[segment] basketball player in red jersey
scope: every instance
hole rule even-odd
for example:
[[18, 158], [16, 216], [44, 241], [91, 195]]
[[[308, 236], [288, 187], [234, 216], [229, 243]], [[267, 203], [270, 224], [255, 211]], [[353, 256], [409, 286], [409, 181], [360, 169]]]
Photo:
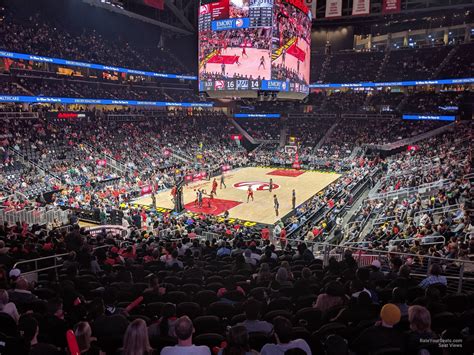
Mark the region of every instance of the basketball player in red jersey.
[[217, 190], [218, 184], [216, 179], [214, 177], [212, 184], [212, 186], [211, 195], [215, 194], [214, 195], [218, 194], [217, 193]]
[[249, 186], [248, 190], [247, 203], [248, 203], [251, 197], [252, 201], [254, 201], [253, 191], [251, 186]]
[[242, 49], [242, 53], [241, 56], [243, 59], [244, 55], [247, 59], [248, 57], [248, 56], [246, 52], [246, 48], [245, 45]]
[[177, 187], [175, 184], [171, 190], [171, 192], [172, 202], [175, 203], [176, 196], [177, 192]]

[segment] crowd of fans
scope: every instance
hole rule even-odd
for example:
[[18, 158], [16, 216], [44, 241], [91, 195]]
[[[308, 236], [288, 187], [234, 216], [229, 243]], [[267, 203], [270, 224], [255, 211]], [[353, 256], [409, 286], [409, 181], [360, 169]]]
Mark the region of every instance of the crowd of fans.
[[[346, 82], [372, 82], [377, 80], [378, 71], [374, 68], [378, 68], [381, 66], [384, 56], [384, 52], [351, 52], [347, 53], [341, 52], [342, 53], [337, 53], [332, 56], [324, 78], [325, 82], [343, 83]], [[317, 60], [321, 60], [323, 58], [317, 58]]]
[[[426, 260], [406, 261], [395, 253], [391, 256], [389, 269], [383, 270], [380, 261], [374, 260], [370, 266], [358, 266], [358, 256], [346, 251], [340, 261], [332, 257], [326, 266], [302, 243], [295, 248], [290, 242], [281, 249], [240, 225], [226, 238], [202, 241], [197, 237], [206, 221], [191, 220], [181, 217], [164, 216], [154, 222], [158, 229], [162, 224], [175, 226], [172, 238], [134, 229], [126, 240], [112, 234], [102, 233], [93, 235], [73, 224], [71, 229], [44, 231], [39, 226], [3, 225], [0, 229], [0, 261], [3, 266], [0, 296], [1, 345], [6, 353], [36, 354], [40, 353], [59, 354], [67, 350], [66, 330], [73, 329], [81, 352], [91, 354], [100, 352], [128, 354], [147, 353], [175, 354], [190, 353], [194, 354], [259, 352], [263, 354], [292, 353], [369, 354], [383, 350], [399, 354], [416, 354], [423, 349], [434, 354], [443, 353], [437, 344], [443, 339], [459, 343], [463, 353], [472, 346], [472, 300], [468, 294], [451, 295], [446, 292], [447, 281], [439, 264], [433, 263], [426, 278], [413, 275], [426, 266]], [[57, 280], [54, 272], [39, 273], [37, 283], [27, 280], [28, 264], [12, 269], [14, 261], [66, 252]], [[458, 354], [455, 348], [449, 354]]]
[[466, 177], [471, 172], [470, 154], [465, 145], [470, 136], [470, 127], [466, 127], [469, 131], [463, 135], [456, 131], [443, 134], [432, 138], [416, 146], [414, 150], [403, 152], [391, 157], [384, 162], [385, 170], [376, 187], [376, 195], [366, 200], [354, 215], [352, 227], [348, 233], [348, 240], [355, 242], [359, 241], [366, 246], [384, 250], [392, 246], [391, 241], [398, 240], [399, 251], [416, 253], [420, 252], [424, 255], [430, 255], [456, 258], [464, 255], [459, 248], [454, 251], [443, 242], [455, 238], [454, 242], [460, 241], [466, 244], [473, 231], [466, 208], [466, 204], [472, 196], [470, 181]]
[[25, 95], [80, 98], [105, 99], [156, 101], [179, 102], [198, 102], [202, 100], [189, 87], [171, 87], [169, 88], [159, 87], [157, 83], [144, 83], [134, 84], [109, 81], [95, 81], [85, 78], [65, 78], [59, 75], [54, 75], [47, 77], [38, 76], [36, 72], [31, 74], [27, 71], [23, 71], [21, 75], [9, 76], [2, 78], [5, 80], [2, 84], [2, 94], [13, 95]]
[[[85, 185], [89, 187], [95, 183], [123, 177], [126, 187], [151, 183], [166, 186], [161, 180], [169, 181], [167, 174], [178, 166], [185, 173], [198, 169], [195, 165], [197, 154], [199, 168], [204, 170], [226, 164], [241, 165], [245, 158], [231, 138], [231, 134], [235, 132], [226, 119], [221, 114], [208, 111], [190, 116], [183, 112], [177, 111], [155, 119], [144, 119], [137, 112], [130, 116], [116, 112], [91, 112], [88, 117], [82, 119], [53, 121], [45, 117], [24, 121], [6, 120], [2, 128], [2, 162], [7, 174], [2, 175], [2, 188], [28, 194], [33, 184], [32, 195], [37, 193], [37, 185], [42, 183], [41, 192], [67, 186], [77, 190], [77, 185]], [[21, 160], [21, 156], [31, 164], [25, 164], [41, 170], [44, 174], [28, 174], [29, 170]], [[172, 155], [172, 151], [179, 153], [187, 159], [188, 163], [178, 160]], [[89, 203], [88, 199], [79, 198], [81, 206]], [[128, 120], [119, 120], [122, 114]], [[122, 165], [115, 167], [114, 161]], [[111, 114], [116, 116], [109, 120]]]
[[[442, 122], [401, 121], [400, 119], [343, 119], [336, 121], [329, 119], [323, 119], [315, 120], [312, 116], [303, 117], [299, 119], [291, 117], [284, 123], [288, 128], [288, 143], [297, 147], [300, 161], [310, 168], [333, 167], [350, 166], [355, 158], [352, 154], [356, 148], [365, 149], [364, 146], [377, 145], [382, 145], [418, 135], [433, 129], [444, 126]], [[259, 164], [291, 165], [294, 160], [294, 151], [285, 151], [286, 148], [279, 148], [276, 153], [271, 146], [257, 151], [254, 158]], [[330, 128], [335, 124], [334, 128], [321, 144], [317, 144]], [[295, 139], [291, 143], [289, 139]]]
[[[353, 352], [363, 354], [386, 348], [403, 353], [412, 353], [424, 348], [436, 354], [438, 339], [456, 339], [467, 347], [471, 330], [469, 297], [464, 294], [462, 306], [445, 294], [449, 283], [435, 263], [425, 279], [409, 275], [427, 269], [425, 256], [468, 260], [472, 228], [466, 207], [470, 197], [470, 182], [462, 177], [469, 172], [469, 149], [470, 125], [464, 125], [451, 132], [420, 143], [415, 151], [404, 152], [382, 160], [378, 157], [353, 158], [345, 175], [283, 218], [271, 231], [207, 215], [149, 214], [142, 210], [125, 210], [123, 223], [132, 233], [127, 239], [104, 233], [93, 236], [73, 223], [78, 218], [71, 215], [72, 229], [42, 230], [40, 226], [5, 225], [0, 228], [0, 264], [4, 266], [1, 300], [5, 333], [0, 333], [5, 348], [33, 354], [42, 351], [52, 354], [64, 351], [67, 345], [66, 330], [72, 328], [84, 353], [115, 352], [134, 354], [138, 352], [171, 354], [189, 351], [202, 354], [231, 352], [235, 348], [244, 353], [252, 350], [265, 354], [284, 353], [291, 350], [308, 354], [334, 350], [338, 354]], [[178, 111], [168, 116], [133, 122], [107, 120], [106, 113], [96, 112], [94, 119], [79, 122], [37, 119], [25, 124], [2, 125], [7, 144], [3, 146], [4, 162], [16, 156], [11, 149], [35, 159], [32, 149], [45, 156], [36, 163], [51, 162], [49, 169], [62, 178], [89, 178], [86, 156], [103, 152], [139, 174], [130, 173], [120, 182], [102, 186], [72, 184], [52, 198], [58, 204], [62, 200], [75, 207], [88, 207], [82, 201], [93, 200], [92, 205], [118, 204], [126, 202], [139, 180], [145, 182], [172, 179], [172, 170], [163, 170], [166, 146], [187, 157], [208, 150], [209, 162], [222, 164], [236, 158], [236, 164], [259, 163], [257, 159], [231, 147], [226, 138], [232, 130], [220, 114], [205, 111], [194, 117]], [[435, 128], [438, 124], [383, 120], [344, 120], [339, 123], [323, 147], [325, 160], [332, 160], [363, 143], [383, 143]], [[358, 266], [359, 257], [346, 253], [340, 262], [332, 258], [327, 266], [304, 244], [328, 240], [333, 232], [344, 236], [344, 241], [356, 241], [370, 249], [417, 254], [419, 258], [409, 259], [392, 254], [388, 270], [377, 259], [368, 267]], [[369, 180], [379, 194], [443, 180], [443, 187], [434, 194], [392, 201], [367, 200], [353, 216], [359, 229], [344, 231], [342, 218], [352, 203], [359, 186]], [[40, 273], [37, 283], [29, 283], [22, 274], [28, 272], [29, 265], [13, 268], [14, 261], [68, 252], [57, 282], [53, 273]], [[86, 147], [85, 155], [60, 161], [61, 154], [68, 154], [63, 141]], [[289, 132], [296, 134], [307, 124], [305, 116], [287, 123]], [[311, 138], [301, 140], [302, 160], [313, 155], [305, 147], [314, 144]], [[440, 236], [450, 242], [425, 246], [423, 238]], [[376, 218], [375, 227], [365, 234], [362, 220]], [[459, 204], [446, 214], [437, 214], [435, 208]], [[215, 233], [217, 240], [200, 241], [204, 231]], [[61, 164], [68, 161], [75, 163], [65, 172]], [[454, 261], [447, 265], [453, 271], [460, 266]], [[374, 176], [380, 167], [384, 172], [380, 180]], [[328, 128], [328, 122], [321, 120], [321, 131]], [[147, 153], [137, 161], [138, 152]], [[392, 244], [393, 239], [408, 239]], [[379, 220], [389, 217], [382, 225]]]
[[441, 46], [439, 47], [432, 47], [417, 49], [391, 51], [389, 55], [388, 60], [385, 65], [379, 78], [382, 81], [407, 80], [424, 80], [431, 79], [436, 70], [453, 47], [449, 46]]
[[[365, 52], [338, 52], [331, 54], [312, 54], [311, 71], [312, 82], [342, 83], [373, 82], [424, 80], [470, 77], [472, 72], [472, 43], [455, 45], [441, 45], [416, 48], [391, 49], [384, 52], [377, 51]], [[455, 52], [445, 61], [449, 53]]]
[[405, 114], [411, 114], [452, 115], [458, 113], [460, 105], [464, 102], [469, 102], [471, 95], [470, 90], [441, 90], [436, 92], [431, 90], [419, 90], [409, 91], [405, 93], [397, 91], [381, 90], [374, 91], [370, 89], [366, 91], [341, 91], [329, 92], [321, 91], [311, 93], [308, 98], [308, 102], [314, 106], [315, 112], [322, 113], [330, 113], [351, 114], [356, 113], [373, 114], [371, 113], [396, 115]]
[[0, 44], [3, 49], [23, 53], [62, 58], [67, 59], [142, 70], [148, 70], [158, 72], [175, 73], [184, 74], [189, 72], [188, 68], [184, 67], [176, 56], [165, 48], [151, 47], [153, 46], [144, 47], [127, 42], [120, 38], [116, 38], [112, 41], [107, 40], [93, 28], [83, 27], [83, 33], [74, 32], [57, 22], [53, 22], [40, 13], [33, 14], [26, 18], [18, 16], [7, 9], [3, 19], [0, 23], [0, 33], [2, 33]]
[[[474, 229], [470, 214], [472, 208], [471, 159], [472, 123], [456, 123], [451, 130], [416, 143], [409, 149], [384, 156], [373, 147], [394, 142], [442, 127], [444, 123], [373, 118], [350, 119], [335, 114], [377, 112], [443, 113], [446, 107], [456, 106], [466, 97], [458, 92], [409, 92], [405, 94], [383, 90], [372, 92], [313, 93], [309, 98], [317, 113], [332, 113], [331, 117], [297, 114], [281, 120], [236, 120], [252, 137], [265, 141], [251, 153], [230, 138], [237, 130], [223, 113], [216, 110], [83, 110], [84, 118], [55, 119], [45, 107], [35, 105], [36, 118], [21, 119], [5, 116], [0, 127], [0, 197], [2, 212], [32, 210], [40, 214], [39, 207], [60, 206], [71, 210], [67, 224], [40, 225], [23, 221], [0, 224], [0, 354], [64, 354], [68, 352], [67, 330], [72, 329], [81, 354], [217, 354], [221, 355], [262, 354], [365, 354], [452, 355], [474, 352], [474, 298], [463, 290], [473, 286]], [[140, 194], [170, 188], [186, 175], [202, 172], [220, 172], [224, 165], [231, 168], [255, 165], [291, 167], [296, 162], [306, 169], [338, 171], [342, 176], [282, 218], [271, 228], [214, 215], [164, 212], [134, 207], [131, 201]], [[153, 70], [185, 72], [174, 56], [165, 50], [141, 49], [119, 40], [111, 44], [89, 28], [79, 35], [57, 28], [40, 14], [20, 22], [10, 12], [0, 24], [2, 49]], [[450, 52], [453, 60], [438, 75], [465, 76], [473, 63], [457, 53], [471, 48], [467, 44], [456, 47], [436, 47], [379, 53], [341, 53], [322, 57], [316, 67], [325, 81], [413, 80], [431, 78]], [[159, 86], [62, 79], [54, 76], [17, 71], [1, 78], [1, 94], [181, 101], [198, 100], [191, 90], [165, 90]], [[76, 210], [97, 210], [103, 226], [111, 222], [108, 214], [121, 208], [119, 217], [126, 236], [105, 228], [95, 233], [79, 226]], [[300, 25], [294, 18], [284, 30], [284, 38], [299, 36], [308, 41], [310, 32], [298, 33]], [[316, 242], [342, 243], [324, 255], [318, 252]], [[370, 193], [357, 208], [355, 201], [371, 187]], [[26, 107], [6, 107], [5, 112], [22, 112]], [[35, 258], [61, 255], [38, 262], [26, 262]], [[465, 276], [461, 279], [446, 278], [448, 272]], [[242, 45], [246, 38], [227, 38]], [[456, 285], [463, 280], [465, 289], [456, 289]], [[365, 248], [354, 251], [343, 245]], [[374, 71], [384, 62], [385, 70]]]

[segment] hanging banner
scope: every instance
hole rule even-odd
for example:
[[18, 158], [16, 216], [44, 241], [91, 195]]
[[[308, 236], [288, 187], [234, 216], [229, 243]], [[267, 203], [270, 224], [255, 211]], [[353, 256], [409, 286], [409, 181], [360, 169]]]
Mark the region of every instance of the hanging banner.
[[352, 13], [353, 16], [368, 15], [370, 12], [370, 0], [353, 0], [353, 4]]
[[326, 0], [326, 5], [325, 18], [332, 18], [341, 17], [342, 15], [342, 0]]
[[306, 5], [311, 12], [313, 20], [314, 19], [316, 18], [316, 16], [317, 0], [304, 0]]
[[382, 12], [383, 14], [398, 13], [401, 11], [401, 0], [383, 0], [382, 8]]

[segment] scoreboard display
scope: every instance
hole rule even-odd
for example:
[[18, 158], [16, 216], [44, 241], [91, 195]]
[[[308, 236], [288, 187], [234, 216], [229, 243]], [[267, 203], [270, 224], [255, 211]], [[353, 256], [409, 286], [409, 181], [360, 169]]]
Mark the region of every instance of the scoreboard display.
[[311, 15], [303, 0], [201, 0], [199, 11], [199, 90], [210, 94], [218, 92], [253, 91], [265, 91], [295, 93], [305, 97], [309, 90]]
[[272, 25], [273, 11], [272, 7], [273, 7], [273, 0], [255, 0], [250, 2], [249, 10], [250, 26], [253, 27], [271, 27]]

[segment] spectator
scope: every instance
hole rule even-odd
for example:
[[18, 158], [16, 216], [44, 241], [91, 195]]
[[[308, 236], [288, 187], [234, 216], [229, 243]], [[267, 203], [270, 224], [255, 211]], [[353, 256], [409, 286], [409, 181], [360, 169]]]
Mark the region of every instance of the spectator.
[[184, 263], [179, 260], [178, 259], [178, 252], [179, 251], [175, 250], [171, 253], [171, 259], [166, 262], [166, 267], [172, 269], [183, 269], [184, 265], [182, 264]]
[[287, 268], [281, 267], [280, 268], [279, 267], [275, 276], [275, 280], [279, 283], [281, 287], [290, 287], [292, 286], [292, 282], [289, 279]]
[[166, 303], [163, 307], [160, 319], [155, 323], [149, 326], [148, 331], [151, 337], [163, 336], [176, 337], [175, 330], [175, 326], [177, 318], [176, 317], [176, 306], [171, 303]]
[[270, 270], [270, 268], [268, 263], [262, 263], [258, 272], [256, 275], [255, 280], [256, 284], [264, 286], [268, 286], [268, 285], [271, 281], [273, 278], [273, 276]]
[[406, 302], [406, 290], [402, 288], [398, 287], [394, 287], [392, 292], [392, 296], [391, 303], [395, 304], [399, 308], [401, 313], [401, 317], [404, 317], [408, 315], [408, 308], [409, 308]]
[[400, 309], [395, 305], [390, 303], [383, 306], [380, 312], [381, 321], [377, 324], [364, 330], [352, 343], [351, 348], [358, 354], [365, 354], [386, 348], [398, 348], [403, 351], [404, 338], [401, 332], [393, 328], [400, 320], [401, 316]]
[[80, 228], [78, 224], [77, 224], [73, 226], [73, 230], [68, 234], [67, 235], [65, 239], [66, 246], [69, 251], [79, 252], [80, 249], [83, 243], [82, 236], [81, 238], [80, 232]]
[[63, 348], [67, 346], [66, 333], [67, 329], [68, 331], [68, 326], [64, 319], [63, 303], [61, 299], [57, 298], [52, 299], [48, 300], [47, 307], [48, 313], [40, 323], [40, 334], [41, 338], [47, 341], [48, 343], [53, 344], [59, 348]]
[[395, 279], [390, 282], [387, 286], [388, 289], [392, 289], [396, 287], [407, 289], [411, 287], [415, 287], [417, 284], [416, 280], [413, 279], [410, 274], [411, 270], [410, 266], [406, 265], [403, 265], [399, 270], [398, 275]]
[[148, 332], [145, 321], [142, 319], [136, 319], [132, 322], [131, 322], [127, 328], [123, 341], [123, 347], [121, 353], [123, 355], [134, 355], [141, 354], [146, 355], [153, 354], [154, 352], [149, 343]]
[[79, 323], [75, 326], [74, 331], [78, 345], [81, 355], [99, 355], [100, 349], [95, 345], [94, 340], [95, 340], [92, 336], [92, 331], [90, 326], [88, 322], [82, 322]]
[[29, 315], [24, 315], [20, 317], [18, 327], [20, 334], [23, 338], [29, 351], [29, 355], [39, 355], [56, 354], [60, 354], [57, 348], [50, 344], [38, 342], [39, 327], [37, 320], [33, 316]]
[[217, 251], [217, 256], [221, 257], [231, 255], [231, 249], [230, 249], [225, 241], [221, 241], [220, 244], [220, 246]]
[[8, 254], [9, 250], [11, 249], [5, 246], [5, 242], [2, 240], [0, 240], [0, 266], [2, 266], [10, 270], [13, 265], [13, 261], [12, 257]]
[[424, 307], [415, 305], [409, 307], [408, 312], [408, 318], [410, 325], [410, 331], [407, 337], [407, 349], [409, 349], [411, 353], [418, 353], [419, 350], [425, 346], [431, 347], [429, 346], [434, 344], [433, 343], [429, 344], [431, 339], [437, 339], [437, 335], [431, 330], [431, 316], [429, 311]]
[[275, 344], [265, 344], [261, 350], [261, 355], [283, 355], [287, 351], [291, 349], [297, 348], [303, 350], [307, 355], [311, 355], [312, 353], [310, 348], [306, 341], [302, 339], [291, 340], [292, 325], [290, 321], [283, 317], [278, 316], [274, 318], [273, 322], [274, 326], [275, 336], [277, 343]]
[[21, 277], [16, 280], [14, 289], [8, 291], [9, 299], [12, 302], [18, 307], [31, 303], [37, 300], [37, 297], [30, 292], [27, 280]]
[[371, 280], [375, 282], [380, 281], [385, 279], [385, 277], [384, 273], [380, 270], [381, 268], [381, 264], [379, 260], [374, 260], [371, 265], [370, 281]]
[[329, 310], [334, 307], [341, 306], [345, 303], [344, 295], [343, 286], [342, 284], [336, 281], [332, 281], [327, 284], [325, 288], [325, 292], [318, 295], [317, 299], [314, 305], [314, 308], [318, 309], [323, 313]]
[[259, 320], [260, 315], [262, 307], [262, 304], [258, 301], [253, 299], [249, 299], [245, 305], [245, 315], [246, 319], [242, 323], [238, 323], [246, 328], [248, 333], [257, 332], [263, 332], [270, 335], [273, 329], [273, 325], [266, 321]]
[[442, 271], [442, 269], [440, 265], [436, 263], [431, 265], [429, 272], [429, 276], [428, 276], [420, 282], [419, 286], [424, 289], [425, 289], [432, 285], [436, 284], [440, 284], [446, 286], [447, 286], [447, 280], [445, 276], [441, 275]]
[[105, 315], [105, 310], [103, 302], [101, 299], [96, 299], [91, 303], [89, 312], [94, 319], [91, 324], [93, 336], [97, 338], [99, 342], [103, 339], [108, 339], [116, 337], [122, 337], [125, 333], [129, 324], [129, 322], [123, 314]]
[[178, 344], [174, 346], [168, 346], [163, 348], [160, 355], [184, 355], [188, 354], [197, 355], [210, 355], [211, 353], [207, 346], [199, 346], [193, 345], [192, 341], [192, 337], [194, 332], [194, 328], [191, 320], [186, 316], [182, 316], [176, 321], [175, 328], [175, 332], [178, 340]]
[[239, 325], [237, 325], [231, 328], [230, 328], [227, 334], [227, 343], [225, 347], [219, 350], [218, 355], [257, 355], [259, 354], [256, 350], [251, 350], [249, 343], [249, 337], [246, 327]]
[[19, 314], [17, 309], [14, 303], [13, 302], [9, 302], [9, 296], [7, 291], [3, 289], [0, 289], [0, 312], [5, 313], [12, 317], [12, 319], [16, 322], [14, 323], [18, 323], [19, 319]]

